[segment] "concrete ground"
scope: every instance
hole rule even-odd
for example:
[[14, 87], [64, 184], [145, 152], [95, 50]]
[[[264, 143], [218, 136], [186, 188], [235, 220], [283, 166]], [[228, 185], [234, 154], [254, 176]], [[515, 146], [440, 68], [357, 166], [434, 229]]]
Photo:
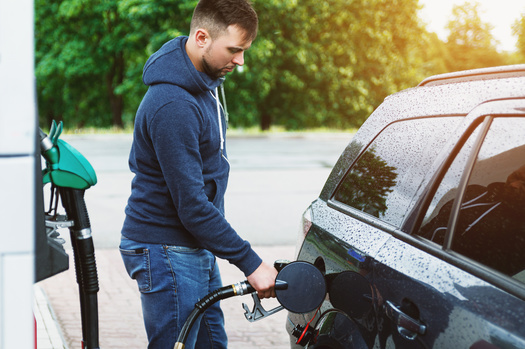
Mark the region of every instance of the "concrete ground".
[[[235, 136], [228, 139], [228, 155], [232, 166], [226, 200], [226, 209], [228, 220], [244, 239], [250, 241], [262, 258], [269, 264], [278, 259], [294, 259], [295, 243], [300, 226], [301, 214], [318, 195], [332, 168], [351, 136], [342, 134], [315, 134], [250, 137]], [[131, 176], [127, 162], [132, 139], [130, 135], [68, 135], [63, 137], [89, 160], [97, 172], [98, 184], [88, 190], [85, 197], [92, 224], [100, 286], [99, 301], [100, 347], [113, 349], [124, 348], [145, 348], [147, 344], [142, 318], [139, 296], [136, 284], [126, 274], [118, 249], [125, 206], [129, 195]], [[69, 270], [38, 283], [35, 288], [41, 306], [34, 306], [37, 314], [41, 309], [44, 316], [37, 315], [38, 349], [80, 348], [81, 326], [78, 293], [73, 261], [71, 260]], [[258, 322], [250, 323], [244, 318], [243, 301], [252, 307], [254, 303], [249, 295], [226, 300], [221, 303], [226, 317], [226, 328], [230, 341], [229, 348], [289, 348], [288, 335], [285, 330], [286, 312], [282, 311]], [[242, 273], [226, 261], [219, 260], [225, 286], [245, 279]], [[277, 305], [276, 301], [271, 304], [263, 303], [269, 309]], [[68, 241], [69, 233], [65, 231], [60, 235]]]
[[[135, 282], [127, 276], [118, 249], [98, 249], [96, 253], [100, 290], [98, 294], [99, 314], [100, 347], [115, 349], [146, 348], [147, 341], [143, 323], [138, 289]], [[39, 326], [38, 349], [80, 348], [82, 334], [77, 284], [72, 260], [70, 260], [70, 269], [38, 283], [36, 289], [41, 308], [48, 311], [47, 319], [37, 319]], [[226, 328], [229, 339], [229, 348], [234, 349], [247, 348], [272, 349], [282, 349], [289, 348], [289, 339], [285, 329], [286, 311], [282, 311], [252, 324], [245, 319], [242, 303], [246, 303], [251, 310], [254, 303], [250, 295], [223, 300], [222, 305], [226, 320]], [[256, 246], [255, 249], [266, 262], [271, 263], [278, 259], [294, 259], [295, 246]], [[219, 260], [224, 285], [232, 284], [245, 279], [243, 274], [235, 267], [223, 260]], [[278, 305], [275, 300], [266, 300], [262, 303], [268, 311]]]

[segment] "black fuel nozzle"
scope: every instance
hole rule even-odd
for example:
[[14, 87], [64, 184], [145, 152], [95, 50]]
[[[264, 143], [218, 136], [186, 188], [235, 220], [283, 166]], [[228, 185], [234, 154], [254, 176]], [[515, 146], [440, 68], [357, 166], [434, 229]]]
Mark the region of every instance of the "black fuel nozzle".
[[[262, 306], [254, 288], [246, 280], [233, 285], [225, 286], [207, 295], [196, 304], [194, 309], [186, 321], [179, 335], [175, 348], [184, 348], [186, 340], [193, 325], [196, 320], [209, 306], [217, 301], [235, 296], [239, 296], [251, 294], [254, 302], [254, 306], [251, 310], [247, 305], [243, 303], [243, 307], [245, 310], [245, 316], [248, 321], [253, 322], [271, 315], [283, 309], [298, 313], [307, 313], [317, 309], [324, 299], [326, 294], [326, 286], [323, 274], [311, 263], [299, 261], [292, 262], [285, 260], [277, 260], [274, 264], [275, 269], [279, 272], [275, 281], [276, 298], [281, 305], [268, 311]], [[312, 330], [307, 327], [306, 330], [299, 327], [295, 330], [303, 337]]]

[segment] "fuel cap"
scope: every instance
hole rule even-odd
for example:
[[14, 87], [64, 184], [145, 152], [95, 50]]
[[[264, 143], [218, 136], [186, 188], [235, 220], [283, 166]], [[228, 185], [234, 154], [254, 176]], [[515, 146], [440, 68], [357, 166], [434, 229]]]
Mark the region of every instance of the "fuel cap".
[[323, 275], [317, 267], [310, 263], [302, 261], [296, 261], [285, 266], [278, 274], [276, 278], [276, 285], [275, 289], [277, 299], [284, 308], [294, 313], [308, 313], [318, 308], [326, 297], [326, 283]]

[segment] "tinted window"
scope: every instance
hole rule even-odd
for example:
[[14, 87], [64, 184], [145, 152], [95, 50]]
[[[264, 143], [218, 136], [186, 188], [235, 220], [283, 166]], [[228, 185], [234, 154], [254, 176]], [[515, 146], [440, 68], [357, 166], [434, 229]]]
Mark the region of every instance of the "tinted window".
[[458, 118], [447, 118], [441, 117], [416, 119], [394, 123], [381, 132], [352, 167], [339, 186], [334, 195], [335, 200], [379, 218], [393, 225], [400, 226], [410, 206], [412, 199], [427, 171], [457, 123]]
[[455, 158], [440, 184], [432, 200], [423, 220], [421, 228], [418, 234], [430, 240], [439, 244], [443, 244], [447, 226], [451, 210], [459, 185], [462, 174], [466, 166], [468, 158], [472, 151], [473, 143], [477, 139], [481, 126], [480, 126], [470, 136]]
[[[514, 276], [525, 269], [525, 139], [522, 132], [525, 128], [525, 118], [495, 118], [491, 124], [477, 156], [465, 189], [458, 212], [457, 220], [453, 221], [454, 233], [452, 237], [451, 249], [508, 275]], [[420, 233], [438, 243], [443, 244], [459, 181], [459, 176], [464, 168], [466, 157], [470, 151], [476, 135], [472, 135], [447, 174], [435, 197]]]
[[452, 243], [452, 249], [508, 275], [513, 275], [525, 269], [525, 139], [522, 134], [525, 129], [525, 119], [517, 118], [497, 118], [493, 122], [481, 148], [464, 194]]

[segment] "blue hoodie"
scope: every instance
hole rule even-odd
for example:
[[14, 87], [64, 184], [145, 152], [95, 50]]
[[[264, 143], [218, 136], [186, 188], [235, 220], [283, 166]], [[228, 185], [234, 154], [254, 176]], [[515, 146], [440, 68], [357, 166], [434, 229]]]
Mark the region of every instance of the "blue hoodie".
[[143, 73], [143, 81], [149, 88], [138, 109], [135, 120], [134, 137], [129, 159], [129, 166], [135, 176], [132, 182], [132, 192], [125, 210], [126, 216], [122, 232], [123, 236], [141, 242], [204, 248], [235, 265], [246, 275], [250, 275], [260, 264], [261, 260], [247, 241], [241, 239], [224, 217], [224, 196], [228, 180], [229, 166], [222, 136], [226, 133], [224, 117], [216, 97], [218, 87], [223, 79], [212, 80], [207, 74], [197, 71], [185, 51], [186, 37], [179, 37], [168, 42], [147, 60]]

